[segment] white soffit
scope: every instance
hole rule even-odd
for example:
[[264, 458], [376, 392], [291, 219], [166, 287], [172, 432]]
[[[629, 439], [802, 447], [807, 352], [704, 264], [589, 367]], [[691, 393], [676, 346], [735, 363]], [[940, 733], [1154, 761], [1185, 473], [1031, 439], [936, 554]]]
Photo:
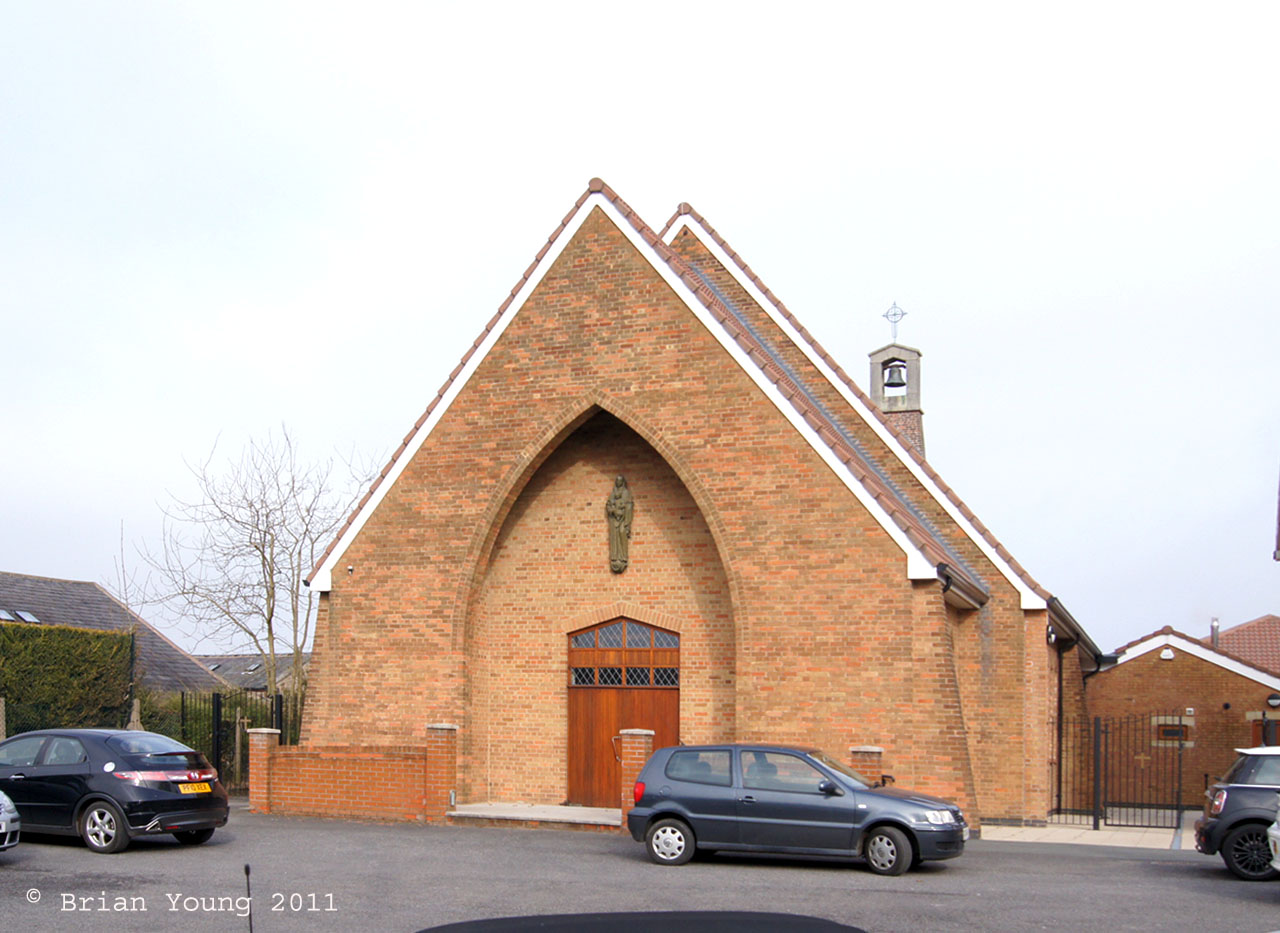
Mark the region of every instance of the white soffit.
[[580, 206], [498, 320], [449, 386], [427, 419], [419, 427], [376, 490], [345, 531], [309, 585], [316, 591], [330, 591], [334, 567], [457, 397], [465, 385], [593, 210], [599, 207], [705, 327], [862, 504], [907, 558], [907, 576], [911, 579], [937, 579], [937, 569], [914, 544], [797, 411], [678, 276], [602, 193], [594, 192]]
[[1182, 651], [1234, 673], [1280, 692], [1280, 676], [1275, 676], [1245, 663], [1223, 655], [1203, 643], [1186, 638], [1174, 633], [1160, 633], [1126, 649], [1118, 658], [1113, 668], [1155, 650], [1167, 647]]
[[889, 448], [1005, 578], [1019, 592], [1021, 608], [1025, 610], [1046, 609], [1047, 602], [1033, 591], [977, 530], [950, 498], [943, 493], [936, 483], [903, 448], [900, 442], [849, 388], [792, 323], [741, 269], [703, 225], [687, 214], [682, 214], [663, 237], [665, 243], [670, 244], [682, 229], [687, 228], [761, 308], [783, 331], [863, 420]]

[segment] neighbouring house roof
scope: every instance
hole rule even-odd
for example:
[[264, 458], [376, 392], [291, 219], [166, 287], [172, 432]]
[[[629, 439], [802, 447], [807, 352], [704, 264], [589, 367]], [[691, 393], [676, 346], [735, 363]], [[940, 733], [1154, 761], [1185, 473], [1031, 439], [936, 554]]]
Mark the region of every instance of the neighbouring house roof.
[[1104, 669], [1104, 673], [1151, 652], [1168, 648], [1175, 651], [1179, 650], [1259, 683], [1272, 689], [1280, 691], [1280, 671], [1261, 667], [1247, 659], [1222, 649], [1215, 649], [1205, 641], [1180, 633], [1168, 625], [1159, 630], [1130, 642], [1117, 650], [1115, 664]]
[[[596, 178], [561, 222], [404, 440], [313, 568], [306, 582], [323, 591], [329, 588], [334, 563], [365, 522], [566, 245], [594, 208], [603, 211], [842, 481], [907, 556], [907, 576], [913, 579], [942, 578], [951, 596], [970, 606], [980, 606], [990, 597], [989, 585], [956, 553], [908, 494], [891, 480], [877, 456], [896, 456], [1020, 595], [1023, 609], [1046, 609], [1094, 657], [1101, 653], [1057, 599], [1026, 572], [917, 452], [883, 417], [878, 409], [727, 244], [688, 204], [682, 204], [660, 234], [652, 230], [606, 183]], [[795, 372], [703, 270], [683, 258], [667, 245], [683, 226], [690, 230], [814, 366], [814, 372]], [[857, 441], [842, 419], [861, 417], [882, 439], [887, 454], [873, 453]], [[811, 379], [827, 379], [849, 408], [834, 413], [821, 403], [806, 382]]]
[[[195, 658], [209, 669], [232, 685], [243, 689], [265, 691], [267, 688], [265, 663], [259, 654], [238, 654], [236, 655], [200, 655]], [[276, 659], [277, 667], [277, 686], [283, 690], [292, 671], [294, 658], [291, 654], [278, 654]], [[311, 657], [310, 651], [303, 654], [304, 671]]]
[[125, 633], [135, 631], [135, 658], [139, 682], [153, 689], [163, 691], [207, 691], [225, 687], [226, 683], [96, 583], [0, 572], [0, 609], [16, 618], [11, 622], [0, 615], [5, 624], [33, 624], [66, 626]]
[[[1280, 616], [1268, 614], [1219, 632], [1218, 639], [1218, 648], [1261, 668], [1268, 670], [1280, 672]], [[1210, 639], [1201, 639], [1207, 644], [1212, 644]]]

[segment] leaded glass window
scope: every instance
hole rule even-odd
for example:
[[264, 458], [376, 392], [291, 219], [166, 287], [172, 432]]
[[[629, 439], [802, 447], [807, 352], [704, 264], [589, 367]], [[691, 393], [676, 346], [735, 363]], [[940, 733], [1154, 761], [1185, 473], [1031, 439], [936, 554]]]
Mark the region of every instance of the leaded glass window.
[[646, 687], [679, 688], [679, 634], [624, 618], [619, 618], [593, 628], [569, 634], [569, 684], [574, 687]]

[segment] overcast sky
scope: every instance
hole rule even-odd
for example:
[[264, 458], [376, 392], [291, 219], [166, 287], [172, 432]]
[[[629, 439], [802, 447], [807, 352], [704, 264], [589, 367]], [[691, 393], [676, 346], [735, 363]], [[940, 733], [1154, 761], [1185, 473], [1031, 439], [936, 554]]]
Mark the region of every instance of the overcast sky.
[[0, 4], [0, 346], [3, 350], [0, 570], [111, 583], [120, 546], [157, 540], [161, 503], [192, 488], [185, 464], [288, 425], [309, 455], [389, 456], [593, 175], [602, 177], [656, 229], [687, 199], [865, 387], [868, 353], [890, 341], [883, 313], [894, 301], [907, 312], [899, 340], [920, 349], [929, 460], [1034, 577], [1056, 594], [1106, 651], [1167, 624], [1194, 636], [1280, 610], [1280, 565], [1273, 561], [1280, 468], [1280, 54], [1280, 3], [1176, 4], [597, 3], [427, 4], [9, 2]]

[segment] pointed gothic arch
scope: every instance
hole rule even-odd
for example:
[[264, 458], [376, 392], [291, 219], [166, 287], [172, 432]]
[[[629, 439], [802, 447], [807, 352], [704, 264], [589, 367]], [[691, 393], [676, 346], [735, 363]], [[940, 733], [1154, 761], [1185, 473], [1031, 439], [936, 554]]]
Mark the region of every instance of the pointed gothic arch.
[[[460, 757], [475, 783], [463, 788], [464, 800], [518, 793], [492, 761], [515, 741], [536, 749], [526, 760], [542, 769], [528, 780], [557, 783], [541, 787], [542, 795], [588, 803], [570, 769], [579, 755], [571, 746], [571, 719], [585, 695], [570, 701], [568, 633], [619, 618], [689, 639], [698, 674], [690, 685], [653, 682], [673, 677], [672, 664], [649, 664], [646, 685], [635, 682], [640, 666], [622, 665], [623, 688], [631, 666], [634, 694], [594, 697], [599, 729], [652, 728], [677, 741], [682, 723], [691, 722], [699, 738], [719, 737], [734, 715], [732, 673], [737, 636], [728, 576], [713, 531], [693, 495], [668, 459], [628, 423], [594, 402], [566, 418], [537, 453], [527, 457], [518, 477], [509, 476], [500, 501], [496, 491], [488, 525], [477, 542], [461, 642], [463, 710]], [[604, 503], [620, 462], [636, 473], [637, 514], [632, 564], [623, 575], [610, 572]], [[612, 752], [605, 761], [596, 742], [590, 755], [599, 774], [613, 766]], [[605, 693], [615, 685], [594, 681], [589, 692]], [[516, 703], [494, 702], [492, 697], [519, 697]], [[641, 720], [612, 723], [617, 715]]]

